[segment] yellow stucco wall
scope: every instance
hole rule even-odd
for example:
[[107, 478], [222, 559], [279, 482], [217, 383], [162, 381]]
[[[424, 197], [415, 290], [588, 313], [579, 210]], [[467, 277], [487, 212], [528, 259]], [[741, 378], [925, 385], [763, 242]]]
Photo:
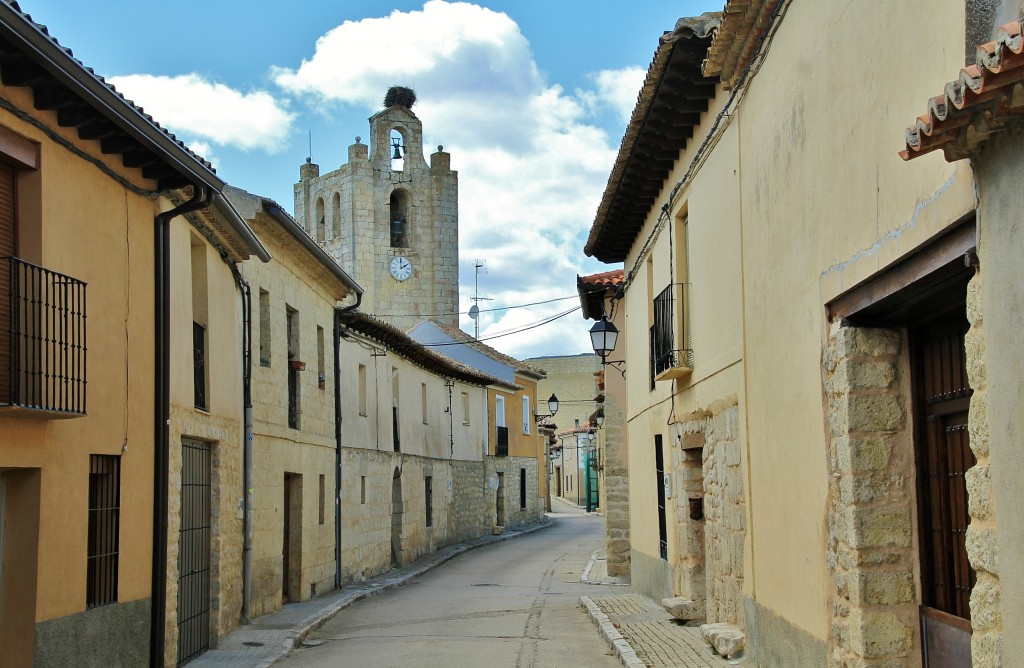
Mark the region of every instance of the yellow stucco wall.
[[[737, 402], [748, 517], [743, 592], [821, 641], [828, 635], [826, 536], [827, 463], [821, 367], [825, 303], [967, 215], [975, 205], [970, 166], [925, 158], [906, 165], [898, 156], [905, 126], [921, 112], [924, 104], [963, 63], [963, 6], [920, 2], [880, 4], [855, 2], [792, 3], [764, 64], [712, 154], [673, 206], [672, 216], [688, 211], [691, 324], [695, 366], [690, 378], [676, 382], [675, 418], [730, 398]], [[654, 243], [650, 272], [642, 259], [626, 297], [632, 545], [635, 552], [658, 555], [653, 443], [654, 433], [669, 435], [673, 409], [668, 380], [650, 391], [647, 373], [649, 300], [670, 282], [668, 229]], [[671, 186], [681, 178], [729, 92], [720, 91], [673, 170], [624, 266], [629, 273]]]
[[[0, 468], [41, 468], [37, 581], [34, 620], [38, 622], [85, 610], [86, 584], [88, 462], [90, 454], [121, 454], [121, 520], [118, 601], [149, 598], [152, 542], [153, 384], [153, 220], [160, 204], [133, 193], [89, 163], [48, 138], [40, 130], [2, 110], [0, 124], [40, 145], [40, 171], [21, 175], [19, 185], [19, 257], [87, 283], [88, 373], [88, 416], [68, 420], [0, 418]], [[81, 142], [73, 129], [60, 129], [54, 113], [33, 112], [34, 116], [116, 172], [144, 188], [154, 187], [136, 171], [124, 169], [117, 158], [100, 154], [98, 142]], [[32, 109], [31, 91], [0, 86], [0, 95], [26, 111]]]

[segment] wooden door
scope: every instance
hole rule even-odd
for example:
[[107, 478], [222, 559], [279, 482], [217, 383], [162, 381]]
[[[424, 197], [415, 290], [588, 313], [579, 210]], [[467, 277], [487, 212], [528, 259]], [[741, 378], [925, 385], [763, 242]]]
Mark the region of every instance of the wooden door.
[[923, 643], [924, 665], [930, 667], [969, 666], [971, 632], [969, 600], [976, 578], [968, 560], [965, 537], [969, 520], [965, 473], [976, 461], [970, 447], [967, 428], [971, 390], [967, 381], [964, 347], [964, 337], [969, 325], [961, 313], [917, 329], [913, 334], [916, 367], [915, 386], [918, 422], [916, 450], [918, 476], [922, 587], [921, 623]]

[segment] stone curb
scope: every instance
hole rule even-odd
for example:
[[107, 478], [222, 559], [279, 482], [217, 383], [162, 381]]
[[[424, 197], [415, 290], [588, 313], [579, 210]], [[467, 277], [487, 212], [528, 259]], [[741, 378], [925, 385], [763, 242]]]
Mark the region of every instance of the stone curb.
[[646, 663], [639, 658], [632, 647], [614, 626], [607, 615], [597, 606], [589, 596], [581, 596], [579, 600], [580, 605], [586, 608], [588, 615], [611, 647], [615, 654], [626, 668], [646, 668]]
[[496, 536], [487, 536], [451, 546], [422, 559], [420, 564], [401, 574], [360, 588], [344, 595], [340, 598], [302, 620], [287, 632], [281, 647], [272, 654], [253, 664], [254, 668], [267, 668], [290, 653], [293, 649], [302, 644], [308, 635], [354, 603], [405, 584], [426, 572], [468, 551], [513, 539], [553, 526], [551, 518], [545, 516], [539, 523]]

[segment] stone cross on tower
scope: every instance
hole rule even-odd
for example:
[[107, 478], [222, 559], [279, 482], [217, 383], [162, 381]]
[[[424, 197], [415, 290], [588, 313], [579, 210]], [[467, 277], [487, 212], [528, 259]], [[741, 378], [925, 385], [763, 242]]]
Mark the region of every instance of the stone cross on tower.
[[380, 317], [405, 331], [427, 316], [446, 325], [458, 327], [458, 173], [450, 169], [450, 155], [439, 145], [427, 164], [423, 157], [422, 124], [411, 110], [416, 95], [409, 88], [392, 87], [385, 99], [385, 109], [370, 117], [370, 146], [359, 139], [348, 148], [348, 163], [322, 176], [318, 165], [309, 161], [300, 167], [300, 180], [294, 187], [295, 220], [365, 289], [360, 311]]

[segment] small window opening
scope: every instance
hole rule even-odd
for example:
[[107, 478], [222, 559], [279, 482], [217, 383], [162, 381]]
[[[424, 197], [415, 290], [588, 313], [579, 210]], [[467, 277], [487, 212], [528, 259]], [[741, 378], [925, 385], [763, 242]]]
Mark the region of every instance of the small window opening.
[[390, 133], [391, 167], [392, 171], [403, 171], [405, 162], [406, 146], [404, 137], [400, 131], [396, 129], [392, 129]]
[[408, 247], [408, 232], [410, 205], [410, 196], [408, 191], [397, 189], [391, 193], [389, 209], [390, 217], [390, 245], [395, 248]]

